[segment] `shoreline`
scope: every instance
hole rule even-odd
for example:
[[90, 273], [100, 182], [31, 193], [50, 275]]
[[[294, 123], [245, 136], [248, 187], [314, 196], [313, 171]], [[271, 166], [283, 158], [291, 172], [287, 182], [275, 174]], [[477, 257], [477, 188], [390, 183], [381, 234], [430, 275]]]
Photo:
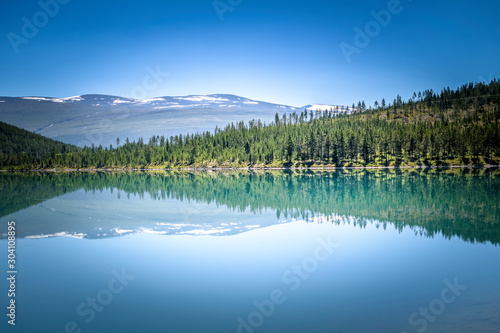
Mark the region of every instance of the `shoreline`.
[[498, 168], [500, 165], [432, 165], [400, 166], [365, 166], [337, 167], [333, 166], [299, 167], [212, 167], [160, 168], [80, 168], [69, 168], [59, 169], [55, 168], [49, 169], [5, 170], [0, 170], [0, 172], [93, 172], [100, 171], [104, 172], [127, 171], [210, 171], [221, 171], [232, 170], [246, 171], [277, 170], [334, 170], [379, 169], [439, 169], [462, 168], [474, 168], [478, 169], [485, 168]]

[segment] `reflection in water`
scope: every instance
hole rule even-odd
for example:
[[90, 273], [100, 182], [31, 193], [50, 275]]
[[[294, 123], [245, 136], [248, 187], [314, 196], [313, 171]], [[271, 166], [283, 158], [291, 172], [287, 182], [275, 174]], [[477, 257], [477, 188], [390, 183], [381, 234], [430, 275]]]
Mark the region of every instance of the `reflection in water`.
[[[287, 301], [275, 305], [275, 310], [254, 332], [286, 333], [417, 332], [427, 325], [425, 332], [499, 332], [500, 273], [498, 256], [499, 232], [499, 169], [451, 169], [447, 170], [363, 170], [320, 172], [302, 171], [216, 172], [0, 173], [0, 225], [15, 219], [18, 240], [16, 254], [19, 259], [19, 321], [15, 328], [0, 321], [0, 332], [62, 332], [71, 320], [84, 332], [109, 333], [251, 332], [240, 328], [239, 317], [248, 322], [250, 315], [279, 288]], [[80, 304], [103, 293], [113, 270], [123, 271], [137, 277], [89, 323], [77, 311]], [[420, 309], [440, 303], [443, 288], [449, 286], [445, 281], [467, 286], [444, 310], [434, 308], [432, 323], [420, 314]], [[339, 244], [331, 252], [321, 244]], [[8, 290], [8, 280], [0, 283], [0, 290]], [[57, 236], [97, 239], [86, 241]], [[6, 239], [0, 239], [0, 247], [7, 248]], [[414, 237], [413, 233], [420, 234], [436, 238]], [[7, 272], [7, 259], [0, 268]], [[483, 242], [488, 244], [473, 245], [468, 242]], [[317, 252], [320, 245], [327, 251]]]
[[[151, 172], [31, 173], [0, 173], [0, 216], [12, 215], [16, 218], [15, 212], [31, 207], [23, 213], [34, 217], [25, 219], [19, 224], [18, 237], [66, 236], [97, 238], [146, 231], [163, 234], [230, 235], [281, 222], [298, 219], [317, 222], [348, 223], [364, 228], [369, 222], [385, 229], [390, 223], [400, 230], [407, 226], [419, 234], [431, 237], [440, 234], [448, 238], [455, 236], [469, 242], [489, 242], [500, 245], [499, 169], [430, 169], [390, 170], [374, 170], [330, 171], [326, 172], [298, 171]], [[277, 216], [256, 225], [255, 221], [238, 215], [243, 212]], [[62, 202], [48, 205], [49, 199], [60, 196]]]

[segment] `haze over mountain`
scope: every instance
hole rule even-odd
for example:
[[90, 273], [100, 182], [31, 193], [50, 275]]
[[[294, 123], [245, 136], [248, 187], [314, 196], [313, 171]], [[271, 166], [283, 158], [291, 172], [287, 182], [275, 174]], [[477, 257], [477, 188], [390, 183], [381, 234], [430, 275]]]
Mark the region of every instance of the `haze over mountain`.
[[268, 123], [274, 120], [276, 112], [281, 115], [284, 113], [301, 112], [305, 109], [314, 110], [332, 109], [345, 112], [345, 108], [318, 104], [296, 107], [253, 100], [243, 97], [226, 94], [176, 96], [166, 96], [143, 100], [138, 100], [116, 96], [94, 94], [63, 98], [43, 97], [0, 97], [0, 120], [47, 137], [80, 146], [101, 145], [105, 146], [116, 145], [116, 137], [123, 143], [127, 137], [131, 141], [142, 137], [146, 139], [153, 135], [164, 135], [168, 137], [173, 135], [214, 130], [216, 126], [222, 127], [231, 122], [248, 121], [253, 119]]

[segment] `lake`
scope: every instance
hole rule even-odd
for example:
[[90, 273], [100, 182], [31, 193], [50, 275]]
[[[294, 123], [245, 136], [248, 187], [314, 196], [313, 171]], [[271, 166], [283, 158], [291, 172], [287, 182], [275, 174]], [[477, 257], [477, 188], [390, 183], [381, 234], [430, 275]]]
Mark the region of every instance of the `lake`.
[[[2, 309], [0, 332], [178, 333], [189, 332], [249, 333], [254, 332], [396, 332], [500, 332], [500, 169], [450, 169], [297, 171], [138, 172], [0, 173], [0, 270], [8, 278], [8, 223], [15, 221], [15, 298], [7, 295], [12, 282], [4, 278], [0, 284]], [[15, 327], [8, 323], [10, 300], [15, 299]]]

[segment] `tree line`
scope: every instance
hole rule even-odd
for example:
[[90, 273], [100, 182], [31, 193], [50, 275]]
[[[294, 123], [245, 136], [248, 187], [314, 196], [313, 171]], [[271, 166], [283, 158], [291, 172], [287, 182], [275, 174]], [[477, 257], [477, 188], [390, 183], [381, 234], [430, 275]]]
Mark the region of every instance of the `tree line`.
[[121, 147], [118, 138], [116, 147], [91, 146], [78, 149], [68, 146], [52, 147], [50, 155], [32, 156], [24, 152], [0, 156], [0, 166], [4, 168], [124, 168], [151, 167], [171, 168], [186, 167], [233, 167], [266, 166], [274, 167], [327, 165], [332, 166], [429, 165], [464, 164], [498, 164], [500, 160], [500, 133], [499, 129], [500, 81], [495, 79], [488, 83], [468, 83], [454, 90], [446, 88], [439, 93], [428, 90], [414, 94], [409, 100], [403, 101], [399, 95], [390, 103], [375, 101], [374, 106], [367, 107], [364, 101], [360, 102], [347, 112], [339, 112], [333, 109], [318, 111], [305, 110], [280, 116], [276, 114], [274, 122], [267, 124], [257, 120], [229, 124], [223, 128], [216, 128], [214, 132], [207, 132], [166, 137], [156, 136], [131, 142], [127, 139]]
[[[110, 191], [112, 195], [126, 201], [131, 196], [137, 196], [146, 200], [157, 200], [162, 207], [161, 202], [168, 200], [190, 201], [226, 207], [231, 210], [258, 214], [267, 210], [275, 211], [277, 220], [303, 219], [335, 223], [351, 223], [362, 228], [372, 223], [381, 228], [393, 226], [400, 231], [407, 227], [424, 236], [432, 237], [439, 235], [449, 238], [457, 236], [468, 242], [489, 242], [500, 245], [500, 208], [498, 204], [498, 179], [500, 172], [499, 168], [424, 169], [376, 169], [323, 171], [301, 170], [269, 170], [243, 171], [223, 170], [210, 173], [201, 171], [115, 172], [46, 172], [0, 173], [0, 217], [43, 202], [57, 196], [82, 189], [88, 192]], [[46, 224], [42, 227], [35, 218], [19, 226], [19, 237], [49, 228]], [[75, 224], [69, 219], [60, 219], [51, 226], [61, 228], [52, 232], [75, 230]]]

